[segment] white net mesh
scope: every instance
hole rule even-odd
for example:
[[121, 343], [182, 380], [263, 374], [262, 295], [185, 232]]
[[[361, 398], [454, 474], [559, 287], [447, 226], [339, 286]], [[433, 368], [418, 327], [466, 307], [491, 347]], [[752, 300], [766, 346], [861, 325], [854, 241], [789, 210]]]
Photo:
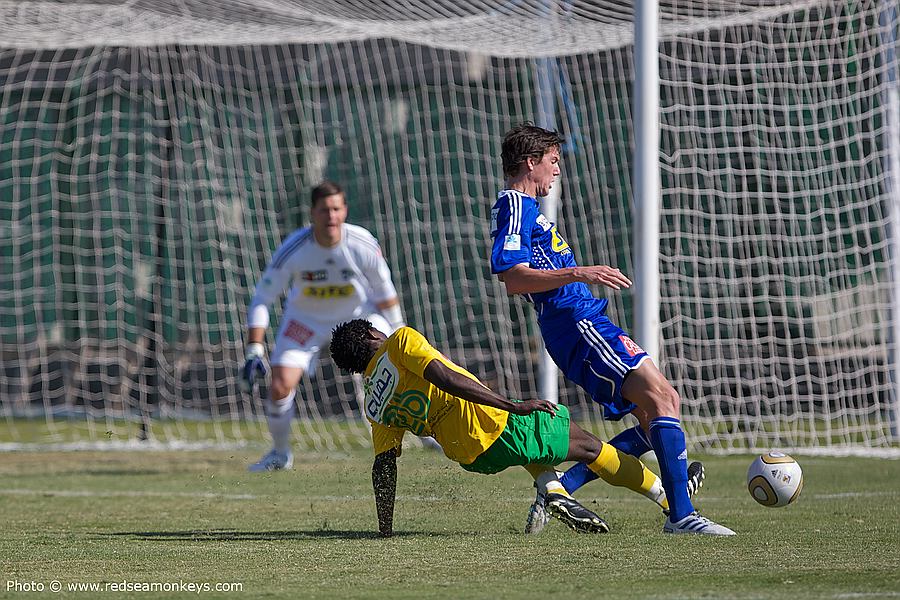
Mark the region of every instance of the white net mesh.
[[[190, 43], [201, 45], [319, 44], [385, 38], [432, 47], [496, 56], [528, 58], [575, 55], [619, 48], [633, 43], [633, 3], [616, 1], [515, 0], [511, 2], [459, 2], [455, 0], [430, 0], [426, 2], [312, 0], [182, 0], [16, 1], [0, 0], [0, 14], [6, 46], [37, 49], [101, 46], [132, 47]], [[660, 3], [661, 37], [672, 37], [777, 18], [781, 15], [829, 4], [813, 0], [790, 2], [779, 0], [741, 1], [678, 0]]]
[[[631, 274], [631, 155], [632, 5], [619, 2], [404, 3], [390, 2], [0, 2], [0, 412], [8, 431], [0, 442], [131, 439], [138, 431], [164, 442], [238, 443], [261, 438], [260, 403], [237, 389], [245, 308], [253, 284], [281, 238], [304, 221], [308, 189], [326, 176], [343, 184], [350, 200], [351, 220], [375, 232], [391, 264], [408, 320], [456, 360], [512, 397], [534, 396], [540, 343], [529, 306], [507, 297], [487, 267], [489, 207], [500, 184], [499, 141], [506, 128], [549, 111], [567, 138], [560, 225], [582, 263], [614, 264]], [[896, 6], [877, 2], [662, 2], [661, 11], [663, 367], [684, 398], [683, 412], [693, 445], [715, 450], [795, 446], [830, 450], [889, 448], [894, 407], [890, 248], [890, 91], [895, 88]], [[315, 377], [301, 383], [298, 442], [331, 450], [366, 441], [351, 383], [324, 360]], [[561, 381], [561, 400], [606, 436], [615, 433], [581, 391]], [[630, 329], [632, 297], [609, 293], [612, 318]]]

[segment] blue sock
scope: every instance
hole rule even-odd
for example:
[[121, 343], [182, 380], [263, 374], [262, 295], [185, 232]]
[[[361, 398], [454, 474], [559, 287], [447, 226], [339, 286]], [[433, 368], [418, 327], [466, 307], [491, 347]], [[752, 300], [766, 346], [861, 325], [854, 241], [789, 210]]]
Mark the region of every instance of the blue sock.
[[668, 501], [671, 521], [678, 521], [694, 511], [687, 489], [687, 457], [685, 436], [679, 419], [671, 417], [658, 417], [650, 422], [650, 439], [658, 459], [661, 477]]
[[653, 449], [647, 436], [639, 425], [635, 425], [634, 427], [624, 430], [607, 442], [614, 447], [625, 453], [639, 458], [645, 453]]
[[572, 494], [585, 484], [598, 478], [599, 476], [588, 468], [585, 463], [577, 463], [566, 471], [559, 479], [559, 480], [568, 493]]
[[[612, 446], [627, 454], [639, 457], [652, 448], [641, 427], [637, 425], [629, 429], [622, 431], [608, 442]], [[560, 481], [567, 491], [571, 494], [584, 485], [598, 478], [597, 474], [592, 471], [583, 463], [578, 463], [565, 472]]]

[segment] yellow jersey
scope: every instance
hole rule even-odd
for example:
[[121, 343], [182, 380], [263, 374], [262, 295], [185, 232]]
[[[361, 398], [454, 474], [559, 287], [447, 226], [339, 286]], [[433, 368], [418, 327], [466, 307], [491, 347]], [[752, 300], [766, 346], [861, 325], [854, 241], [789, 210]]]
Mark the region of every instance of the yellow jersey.
[[364, 382], [365, 396], [364, 411], [371, 424], [374, 450], [376, 455], [400, 446], [406, 430], [418, 436], [433, 436], [441, 445], [447, 457], [461, 464], [470, 464], [498, 438], [506, 427], [508, 416], [506, 411], [468, 401], [443, 391], [424, 378], [424, 370], [432, 360], [438, 360], [452, 370], [477, 381], [475, 376], [452, 362], [431, 346], [424, 336], [411, 327], [402, 327], [388, 337], [367, 365]]

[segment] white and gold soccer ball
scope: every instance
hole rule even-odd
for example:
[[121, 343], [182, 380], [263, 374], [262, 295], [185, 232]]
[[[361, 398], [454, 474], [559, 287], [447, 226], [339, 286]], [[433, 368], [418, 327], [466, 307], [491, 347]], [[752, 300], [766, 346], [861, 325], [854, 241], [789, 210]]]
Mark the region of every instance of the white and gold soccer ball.
[[780, 452], [772, 451], [755, 459], [749, 468], [747, 476], [748, 488], [751, 495], [757, 502], [767, 507], [783, 507], [795, 501], [800, 494], [803, 486], [803, 478], [801, 466], [790, 456]]

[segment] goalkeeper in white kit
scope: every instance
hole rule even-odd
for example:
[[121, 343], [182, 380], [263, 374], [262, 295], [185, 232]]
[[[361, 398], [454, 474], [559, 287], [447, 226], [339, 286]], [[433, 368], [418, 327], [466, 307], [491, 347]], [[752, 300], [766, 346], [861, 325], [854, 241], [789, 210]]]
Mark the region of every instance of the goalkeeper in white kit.
[[328, 345], [332, 329], [339, 323], [356, 318], [368, 319], [376, 327], [389, 333], [405, 324], [391, 274], [377, 241], [367, 229], [345, 222], [348, 212], [345, 195], [339, 185], [325, 181], [311, 191], [310, 225], [294, 232], [278, 248], [256, 287], [247, 315], [246, 360], [241, 379], [248, 390], [252, 390], [257, 379], [267, 374], [265, 335], [269, 322], [269, 307], [289, 288], [279, 329], [269, 360], [272, 370], [269, 396], [265, 402], [265, 411], [273, 445], [272, 449], [257, 462], [249, 466], [251, 472], [271, 471], [291, 468], [293, 463], [290, 440], [296, 388], [304, 372], [313, 370], [319, 351]]

